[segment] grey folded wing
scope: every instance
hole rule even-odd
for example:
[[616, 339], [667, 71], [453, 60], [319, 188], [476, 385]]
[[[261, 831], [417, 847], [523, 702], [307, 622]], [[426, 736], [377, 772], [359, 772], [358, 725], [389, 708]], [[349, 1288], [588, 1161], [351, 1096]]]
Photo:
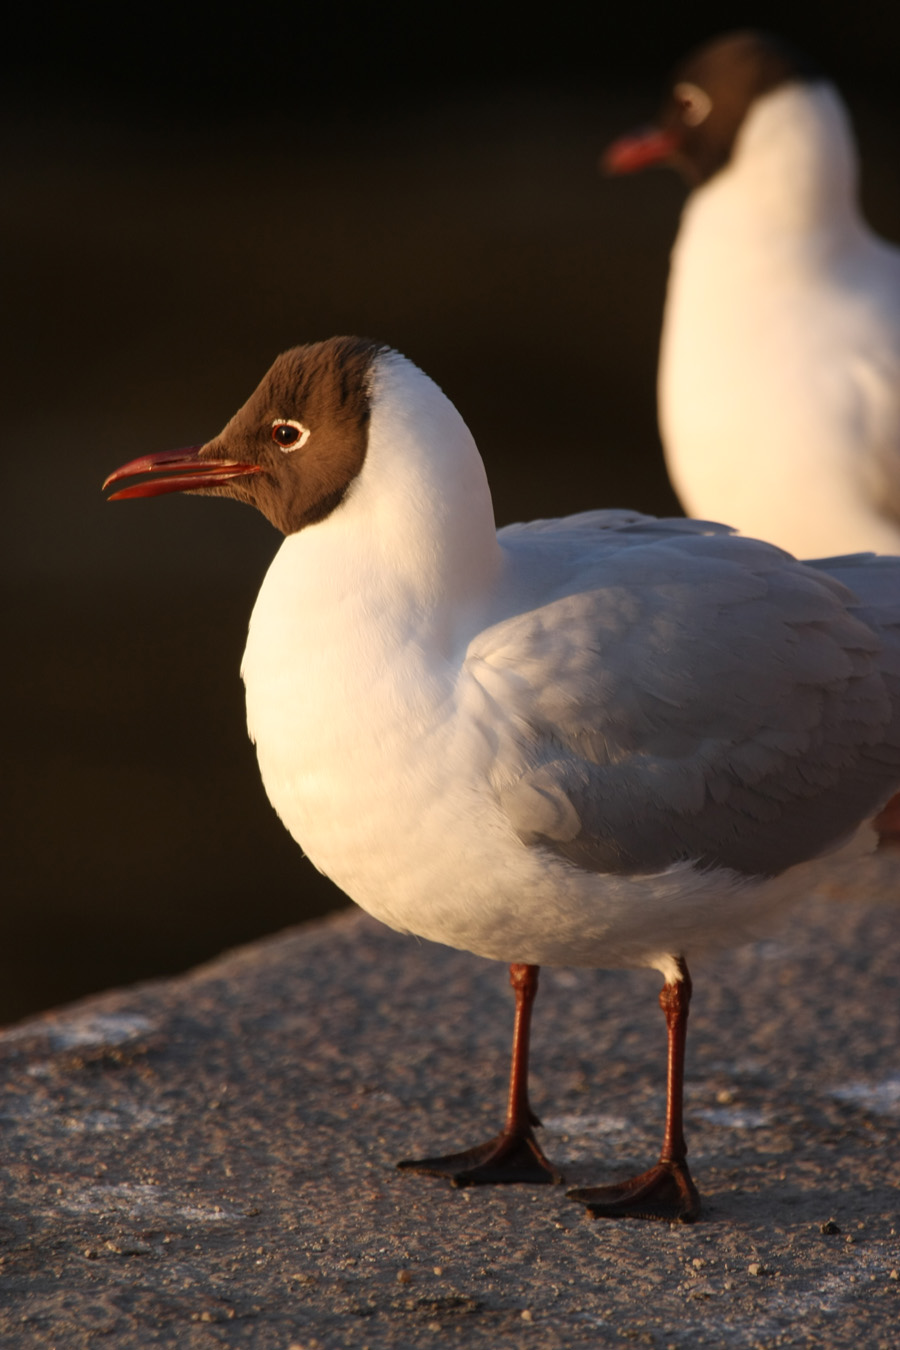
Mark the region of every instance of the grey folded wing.
[[[859, 557], [807, 566], [764, 544], [680, 522], [635, 524], [598, 552], [587, 545], [582, 517], [576, 546], [532, 536], [530, 547], [550, 549], [546, 561], [554, 588], [538, 606], [487, 629], [470, 645], [460, 690], [482, 725], [494, 790], [513, 830], [528, 844], [549, 848], [582, 868], [621, 873], [652, 872], [684, 859], [767, 876], [838, 844], [900, 785], [900, 560]], [[568, 579], [560, 578], [559, 553], [567, 550]], [[520, 528], [512, 543], [528, 548], [528, 535]]]

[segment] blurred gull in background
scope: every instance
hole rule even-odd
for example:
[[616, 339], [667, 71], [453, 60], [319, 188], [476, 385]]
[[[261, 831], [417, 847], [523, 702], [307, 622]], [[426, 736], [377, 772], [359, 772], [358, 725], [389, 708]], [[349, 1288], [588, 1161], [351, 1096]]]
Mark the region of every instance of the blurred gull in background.
[[900, 554], [900, 253], [869, 230], [857, 204], [857, 153], [846, 110], [838, 91], [806, 58], [767, 33], [743, 32], [713, 40], [678, 66], [666, 90], [658, 125], [618, 140], [606, 153], [603, 164], [612, 173], [632, 172], [654, 162], [674, 165], [691, 186], [671, 260], [659, 366], [659, 421], [670, 477], [687, 514], [724, 521], [806, 558], [868, 549]]

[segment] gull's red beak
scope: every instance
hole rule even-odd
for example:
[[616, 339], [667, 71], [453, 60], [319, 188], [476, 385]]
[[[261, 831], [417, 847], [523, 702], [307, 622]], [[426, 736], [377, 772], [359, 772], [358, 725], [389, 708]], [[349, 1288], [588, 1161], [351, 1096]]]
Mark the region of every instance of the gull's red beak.
[[624, 174], [638, 171], [655, 164], [668, 163], [678, 152], [682, 143], [678, 133], [656, 127], [647, 127], [623, 136], [607, 148], [600, 160], [601, 170], [608, 174]]
[[259, 464], [200, 457], [201, 446], [194, 446], [172, 451], [143, 456], [130, 461], [110, 474], [103, 484], [103, 488], [124, 479], [150, 475], [146, 480], [116, 491], [108, 500], [117, 500], [153, 496], [212, 487], [234, 478], [260, 473], [264, 470]]

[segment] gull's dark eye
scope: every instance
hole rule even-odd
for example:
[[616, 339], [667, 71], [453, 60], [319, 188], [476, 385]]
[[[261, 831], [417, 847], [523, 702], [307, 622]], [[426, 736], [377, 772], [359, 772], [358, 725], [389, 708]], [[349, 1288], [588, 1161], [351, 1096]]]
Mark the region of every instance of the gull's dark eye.
[[706, 92], [698, 86], [689, 82], [681, 82], [675, 85], [673, 92], [675, 100], [680, 108], [683, 122], [689, 126], [697, 126], [705, 120], [712, 108], [712, 100]]
[[286, 452], [296, 449], [305, 444], [310, 435], [310, 430], [298, 421], [291, 419], [278, 418], [273, 421], [271, 432], [272, 438], [280, 448]]

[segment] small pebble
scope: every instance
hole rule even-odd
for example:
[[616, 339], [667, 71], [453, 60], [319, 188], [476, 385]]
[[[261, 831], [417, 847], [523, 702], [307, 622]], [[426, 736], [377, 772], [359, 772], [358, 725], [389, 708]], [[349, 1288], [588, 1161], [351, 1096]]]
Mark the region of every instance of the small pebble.
[[830, 1235], [840, 1234], [841, 1230], [837, 1223], [832, 1219], [830, 1219], [821, 1224], [820, 1230], [823, 1234]]
[[521, 1311], [520, 1317], [522, 1321], [531, 1322], [533, 1319], [533, 1315], [531, 1311], [527, 1309]]
[[763, 1265], [759, 1262], [753, 1262], [748, 1265], [748, 1273], [752, 1276], [758, 1276], [762, 1274], [764, 1270]]
[[396, 1278], [398, 1283], [405, 1284], [412, 1283], [413, 1277], [410, 1271], [405, 1269], [398, 1271]]
[[434, 1266], [433, 1269], [433, 1273], [437, 1276], [441, 1276], [443, 1273], [443, 1266]]
[[889, 1278], [893, 1280], [900, 1280], [900, 1271], [894, 1267], [889, 1273]]

